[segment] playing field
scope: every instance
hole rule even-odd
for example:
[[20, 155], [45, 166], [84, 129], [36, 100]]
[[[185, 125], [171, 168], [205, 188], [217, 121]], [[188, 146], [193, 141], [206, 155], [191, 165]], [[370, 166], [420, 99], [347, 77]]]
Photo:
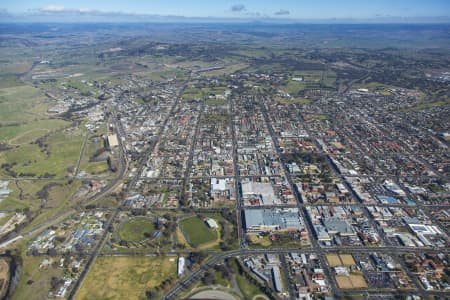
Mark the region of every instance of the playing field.
[[338, 275], [335, 277], [339, 288], [344, 289], [352, 289], [363, 288], [367, 288], [367, 284], [363, 276], [358, 274], [352, 274], [348, 276], [342, 275]]
[[356, 264], [351, 254], [343, 254], [339, 255], [335, 254], [327, 254], [326, 257], [330, 267], [344, 266], [348, 267]]
[[124, 241], [137, 242], [141, 241], [145, 239], [145, 234], [152, 234], [155, 230], [154, 224], [153, 220], [148, 218], [142, 217], [138, 217], [127, 221], [120, 226], [118, 233], [120, 239]]
[[74, 298], [79, 300], [100, 299], [145, 299], [145, 292], [150, 289], [160, 285], [164, 280], [171, 278], [174, 283], [177, 269], [177, 259], [174, 257], [98, 257], [86, 277], [83, 281], [77, 294]]
[[199, 218], [195, 216], [184, 219], [180, 222], [180, 227], [188, 242], [192, 247], [197, 247], [203, 244], [211, 242], [217, 239], [218, 237], [216, 230], [210, 229], [203, 220], [199, 219]]
[[352, 256], [353, 255], [347, 254], [341, 254], [340, 257], [341, 260], [343, 265], [346, 266], [351, 266], [356, 264]]
[[342, 266], [341, 261], [338, 255], [336, 254], [327, 254], [326, 256], [329, 266], [331, 267]]

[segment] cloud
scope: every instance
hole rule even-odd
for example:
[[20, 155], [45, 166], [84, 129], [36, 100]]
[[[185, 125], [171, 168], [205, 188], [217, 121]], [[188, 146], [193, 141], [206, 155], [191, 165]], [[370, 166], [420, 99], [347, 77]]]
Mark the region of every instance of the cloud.
[[241, 12], [246, 10], [246, 9], [245, 5], [241, 4], [236, 4], [232, 6], [231, 9], [232, 12]]
[[63, 6], [55, 5], [49, 5], [44, 7], [43, 7], [30, 11], [34, 14], [53, 15], [57, 15], [61, 16], [66, 15], [76, 15], [97, 16], [121, 16], [136, 15], [138, 14], [120, 12], [104, 11], [87, 8], [67, 8]]
[[289, 10], [281, 9], [280, 10], [274, 13], [274, 15], [289, 15], [290, 13], [290, 11]]
[[9, 16], [9, 14], [8, 10], [4, 8], [0, 8], [0, 16]]
[[46, 14], [82, 14], [103, 15], [112, 15], [121, 14], [123, 13], [117, 12], [112, 12], [102, 11], [86, 8], [67, 8], [63, 6], [55, 5], [47, 5], [49, 6], [42, 7], [36, 10], [36, 12]]
[[43, 7], [39, 9], [39, 11], [44, 12], [48, 12], [52, 13], [63, 12], [67, 11], [67, 10], [64, 6], [54, 5], [50, 5]]
[[259, 12], [247, 12], [245, 15], [249, 17], [258, 18], [264, 16]]

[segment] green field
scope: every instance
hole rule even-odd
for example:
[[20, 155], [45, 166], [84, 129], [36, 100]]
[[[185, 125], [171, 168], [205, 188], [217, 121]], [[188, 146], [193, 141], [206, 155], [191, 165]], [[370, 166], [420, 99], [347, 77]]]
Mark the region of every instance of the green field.
[[[13, 191], [7, 198], [0, 203], [0, 210], [14, 210], [19, 209], [28, 208], [33, 211], [38, 209], [40, 205], [40, 201], [36, 195], [37, 192], [43, 188], [46, 184], [51, 183], [48, 181], [20, 181], [15, 184], [14, 182], [10, 182], [8, 188]], [[23, 192], [20, 194], [20, 190]]]
[[[185, 101], [190, 101], [199, 99], [201, 100], [205, 98], [207, 98], [211, 95], [222, 95], [228, 89], [224, 87], [214, 87], [210, 88], [187, 88], [184, 92], [181, 98]], [[227, 103], [227, 100], [223, 100], [209, 99], [210, 103], [207, 104], [210, 104], [215, 105], [222, 104], [223, 102]], [[220, 101], [217, 104], [216, 101]]]
[[[19, 60], [14, 59], [8, 63], [0, 63], [0, 88], [6, 88], [19, 86], [24, 84], [18, 79], [18, 75], [24, 73], [31, 67], [32, 63], [31, 61], [22, 61], [20, 57]], [[5, 52], [1, 54], [6, 54]]]
[[19, 87], [3, 88], [0, 89], [0, 124], [9, 124], [13, 123], [15, 124], [27, 122], [26, 123], [41, 119], [47, 119], [46, 112], [50, 105], [45, 95], [38, 89], [28, 86], [17, 86]]
[[202, 91], [203, 90], [194, 88], [190, 88], [185, 90], [182, 96], [182, 99], [185, 101], [190, 101], [199, 99], [203, 99], [204, 96]]
[[80, 170], [92, 175], [100, 175], [105, 176], [109, 175], [109, 168], [108, 164], [106, 160], [100, 161], [95, 161], [95, 156], [100, 150], [104, 148], [104, 140], [101, 135], [106, 133], [106, 129], [104, 126], [98, 129], [96, 134], [89, 136], [87, 141], [80, 165]]
[[[86, 277], [83, 281], [78, 292], [74, 298], [78, 300], [103, 299], [145, 299], [145, 292], [160, 285], [165, 280], [170, 278], [173, 283], [176, 277], [177, 261], [176, 257], [146, 257], [98, 257], [94, 263]], [[161, 294], [164, 291], [159, 290]]]
[[182, 70], [178, 69], [169, 69], [165, 70], [154, 72], [149, 73], [150, 80], [151, 79], [155, 81], [163, 81], [172, 78], [176, 77], [178, 79], [182, 79], [186, 77], [186, 73]]
[[141, 241], [145, 239], [145, 234], [152, 234], [155, 230], [154, 221], [151, 219], [143, 217], [137, 217], [139, 218], [134, 218], [127, 221], [120, 226], [118, 233], [120, 239], [124, 241], [133, 242], [137, 242]]
[[[0, 171], [2, 176], [17, 176], [36, 177], [48, 174], [55, 176], [65, 176], [69, 172], [68, 168], [73, 168], [76, 164], [82, 144], [81, 130], [76, 129], [71, 131], [63, 130], [71, 124], [67, 121], [50, 118], [46, 113], [51, 103], [40, 90], [30, 86], [20, 86], [0, 89], [0, 142], [10, 146], [9, 150], [0, 152], [0, 164], [10, 164], [10, 174], [4, 169]], [[43, 137], [40, 145], [32, 142]]]
[[39, 120], [31, 123], [16, 125], [18, 126], [10, 126], [0, 127], [0, 142], [6, 142], [12, 145], [19, 145], [32, 142], [38, 138], [58, 129], [62, 128], [69, 125], [69, 122], [57, 119], [49, 119], [45, 120]]
[[228, 100], [224, 99], [208, 99], [207, 101], [206, 99], [206, 104], [209, 105], [226, 105], [228, 102]]
[[209, 228], [205, 222], [196, 216], [195, 216], [180, 220], [180, 227], [184, 235], [191, 246], [197, 247], [203, 244], [215, 241], [219, 237], [216, 231]]
[[39, 266], [42, 261], [47, 258], [42, 256], [36, 257], [23, 255], [23, 262], [19, 281], [17, 286], [11, 299], [15, 300], [30, 299], [47, 299], [47, 294], [51, 286], [51, 278], [53, 277], [62, 278], [63, 269], [59, 268], [48, 267], [44, 269], [39, 269]]
[[[81, 181], [39, 181], [32, 180], [28, 181], [18, 181], [16, 185], [13, 181], [8, 187], [14, 191], [0, 203], [0, 210], [16, 210], [29, 209], [32, 213], [34, 217], [30, 224], [26, 225], [28, 229], [40, 224], [65, 211], [72, 205], [71, 201], [74, 194], [81, 186]], [[47, 193], [43, 193], [44, 187], [46, 187]]]
[[306, 84], [303, 82], [301, 82], [289, 81], [287, 85], [284, 87], [286, 92], [290, 94], [290, 95], [294, 97], [298, 95], [298, 93], [302, 91], [306, 88]]
[[12, 169], [19, 176], [26, 174], [31, 177], [41, 176], [47, 173], [53, 176], [60, 177], [72, 174], [70, 170], [76, 166], [83, 141], [82, 131], [78, 130], [70, 132], [57, 132], [50, 135], [45, 142], [47, 146], [43, 149], [36, 144], [25, 144], [7, 151], [0, 152], [0, 165], [5, 163], [10, 164], [15, 164]]

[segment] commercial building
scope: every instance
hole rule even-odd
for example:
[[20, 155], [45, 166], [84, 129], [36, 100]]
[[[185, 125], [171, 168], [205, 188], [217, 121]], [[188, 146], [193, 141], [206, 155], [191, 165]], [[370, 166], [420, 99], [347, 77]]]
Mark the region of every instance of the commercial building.
[[297, 208], [293, 208], [283, 209], [249, 209], [245, 210], [244, 214], [245, 218], [245, 227], [247, 232], [259, 232], [282, 231], [294, 231], [303, 229], [304, 225]]

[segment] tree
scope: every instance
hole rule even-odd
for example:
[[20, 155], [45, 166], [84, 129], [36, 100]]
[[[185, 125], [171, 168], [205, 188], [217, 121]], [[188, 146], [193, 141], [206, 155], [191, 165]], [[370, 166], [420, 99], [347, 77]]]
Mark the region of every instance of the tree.
[[58, 286], [59, 282], [59, 279], [58, 278], [53, 276], [52, 278], [51, 276], [50, 286], [51, 284], [51, 289], [55, 290]]
[[156, 297], [156, 293], [153, 291], [149, 290], [144, 294], [146, 294], [146, 298], [149, 299], [155, 299]]
[[207, 272], [206, 271], [202, 279], [202, 283], [206, 285], [211, 285], [213, 282], [214, 281], [212, 276], [211, 273]]
[[55, 257], [57, 255], [57, 251], [53, 248], [47, 250], [47, 254], [52, 257]]

